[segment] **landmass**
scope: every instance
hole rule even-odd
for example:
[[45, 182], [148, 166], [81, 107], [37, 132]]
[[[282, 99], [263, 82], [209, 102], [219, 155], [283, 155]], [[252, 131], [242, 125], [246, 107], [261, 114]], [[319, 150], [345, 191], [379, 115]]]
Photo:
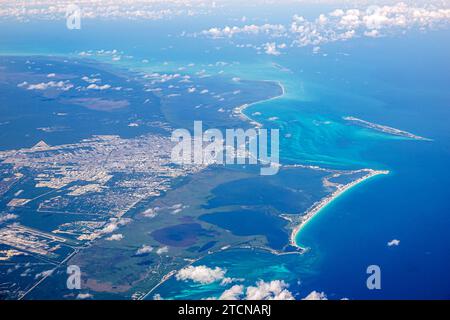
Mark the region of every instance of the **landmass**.
[[[282, 165], [276, 176], [260, 176], [258, 166], [176, 165], [169, 160], [173, 144], [170, 140], [171, 130], [180, 127], [190, 129], [195, 119], [202, 119], [205, 128], [248, 127], [259, 123], [243, 114], [248, 106], [282, 96], [285, 91], [281, 83], [274, 81], [249, 81], [221, 76], [198, 76], [174, 73], [125, 72], [89, 60], [36, 57], [2, 57], [0, 61], [4, 66], [0, 89], [5, 118], [4, 144], [0, 148], [0, 211], [0, 275], [9, 281], [0, 283], [0, 297], [9, 299], [77, 298], [66, 287], [66, 265], [75, 264], [83, 270], [82, 287], [96, 298], [116, 298], [147, 299], [164, 282], [182, 268], [218, 252], [235, 249], [264, 250], [276, 255], [301, 253], [305, 251], [296, 244], [293, 234], [328, 203], [353, 186], [385, 171], [363, 170], [336, 170], [304, 165]], [[30, 126], [29, 115], [33, 117], [35, 126]], [[59, 130], [41, 128], [65, 128]]]
[[[297, 247], [304, 250], [305, 248], [299, 246], [296, 240], [298, 235], [308, 222], [322, 210], [333, 201], [345, 192], [349, 190], [359, 184], [375, 176], [379, 175], [383, 175], [390, 174], [388, 170], [382, 170], [362, 169], [360, 170], [356, 170], [350, 173], [363, 173], [364, 175], [355, 180], [352, 181], [345, 184], [336, 184], [336, 190], [329, 195], [323, 198], [312, 205], [304, 214], [300, 215], [293, 220], [292, 217], [285, 215], [284, 217], [292, 224], [297, 224], [292, 230], [290, 239], [290, 243], [293, 247]], [[329, 179], [325, 178], [326, 183], [330, 184]], [[339, 175], [338, 173], [331, 176], [331, 177], [335, 177]]]
[[433, 140], [427, 138], [416, 135], [402, 130], [387, 126], [369, 122], [364, 120], [349, 116], [345, 117], [342, 118], [347, 121], [356, 125], [388, 134], [407, 138], [417, 140], [427, 141], [431, 141]]

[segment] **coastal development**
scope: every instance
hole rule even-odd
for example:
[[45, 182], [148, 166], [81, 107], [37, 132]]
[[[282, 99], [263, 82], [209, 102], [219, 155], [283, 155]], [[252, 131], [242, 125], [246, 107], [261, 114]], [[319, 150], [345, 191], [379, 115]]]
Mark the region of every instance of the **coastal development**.
[[[49, 146], [43, 142], [38, 143], [35, 147], [0, 152], [0, 160], [4, 166], [12, 166], [11, 175], [21, 170], [28, 170], [34, 179], [36, 188], [51, 190], [64, 190], [64, 194], [60, 192], [40, 203], [39, 212], [92, 213], [120, 217], [128, 211], [129, 207], [142, 199], [153, 196], [157, 196], [169, 188], [171, 179], [189, 174], [200, 170], [202, 166], [178, 167], [171, 165], [170, 154], [172, 144], [167, 137], [155, 135], [148, 135], [126, 140], [116, 136], [96, 136], [77, 143], [55, 146]], [[14, 199], [9, 202], [8, 206], [22, 206], [28, 203], [31, 199]], [[84, 203], [91, 203], [90, 208], [79, 204], [74, 207], [79, 197], [84, 197]], [[116, 197], [120, 193], [122, 197]]]
[[300, 223], [294, 228], [293, 228], [290, 239], [290, 244], [295, 247], [302, 249], [304, 249], [299, 246], [296, 241], [297, 236], [304, 226], [315, 216], [323, 209], [334, 200], [345, 192], [359, 184], [369, 179], [378, 175], [385, 175], [389, 174], [389, 171], [385, 170], [362, 169], [354, 172], [366, 172], [365, 175], [357, 179], [346, 184], [338, 184], [335, 191], [330, 194], [319, 201], [313, 204], [300, 219]]
[[[156, 0], [72, 1], [52, 0], [18, 1], [3, 0], [0, 9], [0, 277], [0, 300], [294, 300], [448, 299], [450, 295], [450, 230], [448, 187], [450, 152], [450, 72], [450, 1], [310, 1]], [[374, 266], [382, 268], [382, 290], [374, 283], [380, 280]], [[180, 315], [189, 315], [187, 306]]]
[[283, 97], [286, 93], [285, 88], [281, 82], [277, 80], [276, 84], [277, 83], [281, 90], [281, 94], [267, 99], [251, 103], [245, 104], [243, 104], [233, 109], [233, 114], [241, 119], [245, 121], [247, 121], [252, 125], [257, 128], [261, 128], [263, 125], [262, 123], [248, 116], [244, 111], [248, 108], [256, 104], [258, 104], [266, 102]]
[[[319, 211], [345, 191], [373, 176], [388, 173], [369, 169], [353, 170], [334, 170], [311, 165], [292, 164], [280, 166], [278, 175], [262, 179], [257, 172], [244, 168], [227, 168], [210, 164], [176, 166], [171, 159], [173, 144], [168, 135], [174, 125], [183, 126], [191, 124], [188, 118], [199, 112], [207, 127], [213, 125], [246, 126], [246, 122], [260, 129], [265, 122], [279, 119], [273, 115], [265, 117], [259, 112], [246, 115], [246, 108], [285, 96], [285, 90], [281, 82], [273, 81], [252, 82], [241, 80], [233, 80], [216, 89], [210, 96], [165, 84], [178, 78], [159, 74], [144, 75], [145, 88], [161, 87], [164, 93], [178, 91], [182, 100], [189, 93], [191, 104], [180, 110], [176, 96], [158, 95], [164, 116], [151, 117], [145, 121], [132, 116], [123, 123], [124, 131], [117, 134], [89, 134], [83, 138], [55, 144], [47, 131], [30, 146], [4, 149], [0, 153], [0, 167], [4, 179], [0, 181], [0, 193], [4, 195], [5, 214], [0, 214], [1, 227], [0, 260], [12, 263], [19, 259], [37, 259], [33, 272], [37, 278], [32, 281], [19, 282], [28, 268], [25, 264], [18, 269], [15, 285], [4, 290], [4, 295], [25, 298], [38, 297], [46, 288], [48, 279], [53, 278], [50, 271], [59, 268], [67, 261], [79, 265], [84, 271], [83, 287], [101, 297], [151, 298], [151, 294], [164, 283], [168, 282], [179, 269], [219, 252], [237, 249], [268, 252], [275, 256], [299, 254], [305, 252], [295, 241], [296, 235]], [[57, 215], [61, 221], [43, 229], [24, 223], [21, 217], [30, 212], [39, 215], [39, 221]], [[267, 229], [261, 230], [249, 225], [243, 234], [233, 220], [236, 215], [245, 220], [264, 219]], [[96, 96], [83, 99], [82, 111], [90, 110], [99, 101]], [[255, 89], [257, 84], [264, 95], [241, 94], [238, 87]], [[142, 131], [131, 136], [123, 134], [132, 128], [136, 130], [146, 124], [151, 126], [151, 132]], [[228, 103], [216, 105], [217, 93], [230, 97]], [[119, 262], [126, 267], [105, 272], [106, 267]], [[283, 202], [269, 196], [271, 192], [283, 194]], [[70, 101], [71, 108], [75, 98], [63, 98], [62, 102]], [[135, 82], [127, 82], [127, 86], [139, 88]], [[198, 84], [198, 91], [210, 83]], [[173, 79], [159, 83], [160, 78]], [[217, 112], [203, 113], [217, 108]], [[106, 115], [112, 117], [112, 108]]]

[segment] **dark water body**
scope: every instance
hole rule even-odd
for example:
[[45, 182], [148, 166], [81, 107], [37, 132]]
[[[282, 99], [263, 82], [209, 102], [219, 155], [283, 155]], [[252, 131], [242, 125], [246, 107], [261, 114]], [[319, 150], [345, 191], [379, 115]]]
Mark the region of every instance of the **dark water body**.
[[311, 197], [321, 197], [327, 193], [323, 186], [321, 180], [325, 174], [319, 171], [296, 169], [284, 169], [277, 174], [278, 175], [243, 179], [222, 184], [212, 190], [213, 196], [202, 206], [208, 209], [222, 207], [220, 206], [235, 205], [270, 206], [284, 213], [300, 213], [307, 209], [311, 204]]
[[184, 224], [181, 224], [170, 227], [159, 229], [151, 233], [151, 236], [157, 241], [163, 244], [172, 246], [181, 247], [187, 247], [195, 244], [198, 236], [211, 236], [211, 233], [201, 227], [201, 225], [197, 223], [188, 223]]
[[283, 231], [283, 227], [286, 225], [286, 221], [282, 219], [261, 211], [245, 210], [238, 211], [220, 212], [202, 215], [200, 219], [206, 222], [214, 224], [220, 227], [231, 231], [233, 234], [242, 236], [255, 235], [262, 235], [267, 238], [269, 246], [275, 249], [280, 249], [285, 245], [288, 238], [287, 234]]

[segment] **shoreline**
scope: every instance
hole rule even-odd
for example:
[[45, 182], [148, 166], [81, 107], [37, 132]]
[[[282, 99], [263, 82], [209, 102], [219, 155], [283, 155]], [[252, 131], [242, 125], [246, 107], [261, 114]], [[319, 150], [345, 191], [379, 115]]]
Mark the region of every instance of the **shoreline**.
[[137, 298], [137, 300], [146, 300], [148, 296], [167, 281], [177, 274], [178, 271], [194, 264], [213, 254], [230, 250], [254, 250], [252, 251], [258, 250], [270, 253], [270, 254], [282, 256], [283, 255], [302, 254], [302, 251], [284, 252], [273, 249], [269, 247], [261, 246], [251, 247], [253, 246], [239, 245], [234, 246], [230, 245], [221, 248], [215, 251], [208, 252], [206, 255], [193, 259], [188, 263], [182, 267], [172, 270], [164, 275], [159, 282], [148, 291]]
[[358, 126], [379, 132], [389, 135], [415, 140], [428, 141], [434, 141], [431, 139], [420, 136], [414, 134], [409, 132], [392, 127], [375, 123], [370, 122], [351, 116], [346, 116], [341, 118], [342, 119], [355, 125]]
[[282, 85], [281, 81], [277, 80], [276, 81], [272, 80], [260, 80], [263, 81], [276, 82], [281, 89], [282, 90], [281, 94], [276, 96], [254, 102], [241, 105], [235, 108], [234, 107], [233, 113], [237, 115], [243, 119], [243, 120], [247, 121], [251, 124], [255, 125], [255, 127], [259, 128], [263, 127], [263, 124], [252, 118], [244, 113], [245, 109], [252, 106], [256, 104], [267, 102], [276, 99], [283, 97], [286, 93], [285, 87]]
[[306, 249], [297, 244], [296, 239], [298, 235], [305, 226], [319, 213], [326, 207], [341, 195], [352, 188], [369, 179], [376, 176], [381, 175], [385, 175], [389, 174], [389, 170], [378, 170], [368, 169], [368, 174], [360, 178], [349, 183], [344, 185], [340, 185], [334, 192], [324, 198], [323, 198], [315, 203], [307, 210], [305, 215], [301, 217], [300, 224], [293, 228], [291, 233], [290, 240], [290, 245], [300, 249], [305, 250]]

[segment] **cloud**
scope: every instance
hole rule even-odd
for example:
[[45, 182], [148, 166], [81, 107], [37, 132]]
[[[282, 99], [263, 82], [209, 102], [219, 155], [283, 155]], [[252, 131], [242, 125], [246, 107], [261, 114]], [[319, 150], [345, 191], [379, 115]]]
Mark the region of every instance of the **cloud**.
[[272, 43], [268, 43], [264, 44], [264, 49], [266, 54], [271, 55], [280, 55], [280, 53], [277, 49], [276, 43], [274, 42], [270, 42]]
[[111, 88], [111, 85], [107, 84], [103, 85], [98, 85], [94, 83], [93, 83], [88, 86], [87, 85], [87, 89], [96, 90], [105, 90]]
[[244, 293], [244, 286], [242, 285], [235, 285], [231, 287], [231, 288], [224, 291], [219, 298], [219, 300], [240, 300]]
[[246, 279], [240, 278], [236, 278], [226, 277], [224, 278], [223, 278], [220, 284], [223, 286], [226, 285], [231, 284], [231, 283], [240, 281], [241, 282], [245, 280]]
[[[218, 300], [294, 300], [294, 296], [288, 289], [288, 284], [281, 280], [274, 280], [267, 282], [260, 280], [254, 286], [250, 286], [245, 289], [244, 285], [235, 285], [230, 288], [226, 290], [219, 296]], [[215, 299], [214, 297], [209, 299]]]
[[153, 300], [164, 300], [160, 294], [156, 294], [153, 296]]
[[[206, 0], [142, 0], [138, 1], [120, 0], [107, 0], [101, 1], [83, 0], [79, 0], [75, 3], [80, 7], [82, 11], [81, 15], [82, 19], [95, 19], [100, 18], [111, 19], [152, 20], [169, 19], [178, 16], [193, 16], [209, 14], [213, 10], [223, 5], [216, 5], [216, 1]], [[0, 17], [14, 18], [20, 21], [26, 21], [32, 18], [48, 20], [58, 20], [65, 19], [68, 1], [66, 0], [35, 0], [21, 2], [19, 7], [15, 1], [2, 1], [2, 5], [0, 8]]]
[[102, 80], [98, 78], [90, 78], [87, 76], [83, 76], [81, 79], [86, 82], [90, 83], [90, 84], [99, 82]]
[[0, 223], [7, 222], [5, 221], [13, 220], [18, 218], [19, 217], [15, 214], [7, 213], [9, 214], [7, 214], [0, 216]]
[[396, 239], [394, 239], [390, 241], [387, 243], [387, 246], [391, 247], [392, 246], [398, 246], [400, 244], [400, 240]]
[[259, 51], [262, 47], [267, 54], [277, 55], [284, 45], [276, 45], [274, 41], [267, 42], [267, 39], [280, 39], [291, 42], [291, 46], [318, 46], [322, 44], [338, 41], [345, 41], [357, 37], [377, 37], [388, 35], [402, 34], [406, 30], [415, 28], [419, 30], [432, 29], [448, 26], [450, 22], [450, 10], [449, 6], [425, 5], [421, 6], [409, 5], [401, 2], [394, 5], [374, 6], [346, 9], [337, 9], [328, 13], [321, 13], [316, 19], [310, 20], [296, 14], [290, 20], [283, 24], [272, 24], [217, 27], [210, 28], [199, 33], [199, 35], [214, 38], [230, 38], [242, 33], [248, 36], [257, 36], [265, 41], [261, 46], [236, 44], [236, 40], [233, 40], [237, 47], [253, 47]]
[[167, 246], [163, 246], [165, 247], [161, 247], [157, 249], [156, 253], [159, 255], [164, 254], [162, 253], [167, 253], [169, 249]]
[[180, 281], [184, 281], [191, 280], [203, 284], [210, 284], [217, 281], [223, 280], [226, 272], [227, 271], [217, 267], [213, 269], [203, 265], [199, 266], [189, 266], [182, 269], [176, 274], [176, 279]]
[[111, 223], [107, 224], [100, 232], [103, 234], [106, 234], [111, 233], [117, 230], [118, 229], [118, 225], [115, 223]]
[[121, 226], [127, 225], [127, 224], [131, 222], [131, 219], [127, 218], [111, 218], [109, 223], [104, 226], [103, 229], [100, 230], [100, 234], [109, 234], [114, 232]]
[[35, 279], [38, 279], [43, 278], [49, 276], [53, 273], [54, 270], [53, 269], [51, 270], [44, 271], [35, 275]]
[[372, 30], [363, 32], [365, 33], [363, 34], [368, 37], [372, 37], [374, 38], [379, 37], [379, 31], [375, 29]]
[[124, 238], [122, 234], [114, 234], [109, 237], [105, 239], [108, 241], [119, 241], [123, 239]]
[[159, 207], [154, 207], [156, 208], [150, 208], [146, 210], [142, 213], [143, 216], [149, 218], [153, 218], [157, 216], [157, 214], [160, 209]]
[[211, 28], [207, 30], [203, 30], [200, 34], [204, 36], [215, 38], [222, 38], [226, 37], [230, 38], [236, 35], [241, 34], [246, 34], [257, 35], [264, 34], [272, 36], [278, 36], [286, 32], [286, 27], [280, 24], [269, 24], [257, 25], [251, 24], [253, 25], [245, 25], [241, 27], [235, 26], [231, 27], [227, 26], [223, 28], [215, 27]]
[[149, 253], [153, 251], [153, 247], [146, 245], [141, 245], [143, 246], [136, 251], [136, 255], [144, 255]]
[[304, 298], [301, 300], [328, 300], [324, 292], [313, 291], [310, 293]]
[[76, 298], [76, 299], [80, 300], [91, 299], [93, 298], [93, 295], [89, 293], [79, 293]]
[[261, 280], [257, 282], [256, 286], [248, 287], [246, 291], [246, 300], [295, 300], [291, 292], [287, 290], [288, 285], [283, 281], [278, 280], [274, 280], [269, 282], [265, 282]]
[[[54, 88], [58, 90], [67, 91], [73, 88], [73, 84], [71, 84], [68, 80], [66, 81], [53, 81], [45, 82], [34, 84], [29, 84], [27, 88], [27, 90], [46, 90], [50, 88]], [[24, 83], [23, 83], [18, 86], [23, 86]]]

